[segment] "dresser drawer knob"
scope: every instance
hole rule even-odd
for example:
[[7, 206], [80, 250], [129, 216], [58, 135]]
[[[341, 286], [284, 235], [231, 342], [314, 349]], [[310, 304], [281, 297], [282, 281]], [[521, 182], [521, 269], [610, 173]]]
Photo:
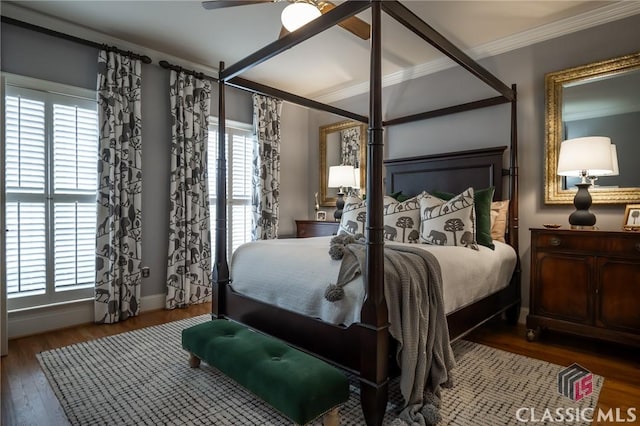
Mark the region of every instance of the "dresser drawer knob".
[[559, 246], [561, 243], [561, 239], [557, 237], [552, 237], [550, 240], [550, 244], [553, 246]]

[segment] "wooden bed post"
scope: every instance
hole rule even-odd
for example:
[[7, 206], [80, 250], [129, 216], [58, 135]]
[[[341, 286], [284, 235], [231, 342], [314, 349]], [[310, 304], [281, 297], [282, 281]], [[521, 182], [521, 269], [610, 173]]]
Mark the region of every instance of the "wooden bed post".
[[384, 283], [383, 194], [382, 176], [383, 162], [383, 138], [381, 93], [382, 89], [381, 48], [381, 2], [376, 0], [372, 2], [370, 78], [370, 106], [368, 140], [367, 177], [366, 187], [367, 195], [367, 229], [366, 268], [363, 275], [366, 289], [366, 298], [361, 311], [361, 346], [360, 350], [361, 368], [361, 404], [367, 425], [382, 425], [388, 397], [388, 365], [389, 343], [387, 306], [384, 295]]
[[519, 240], [518, 236], [519, 230], [519, 219], [518, 214], [519, 210], [518, 199], [518, 158], [517, 151], [518, 147], [517, 124], [517, 87], [515, 83], [512, 85], [513, 97], [511, 104], [511, 132], [510, 155], [510, 186], [509, 190], [510, 204], [510, 209], [509, 214], [512, 219], [509, 222], [509, 232], [511, 245], [515, 248], [516, 252], [519, 252], [518, 244]]
[[[223, 78], [218, 81], [219, 95], [218, 149], [217, 162], [216, 214], [215, 238], [216, 242], [215, 247], [215, 262], [212, 273], [213, 288], [212, 311], [212, 318], [221, 318], [225, 316], [227, 312], [226, 301], [226, 288], [229, 281], [229, 271], [227, 257], [227, 233], [226, 224], [227, 220], [226, 205], [226, 151], [225, 136], [226, 132], [225, 99], [225, 82]], [[224, 62], [221, 61], [219, 72], [222, 72], [224, 68]]]
[[512, 84], [511, 88], [513, 93], [513, 97], [511, 101], [511, 130], [510, 153], [509, 185], [509, 197], [510, 201], [508, 217], [508, 243], [515, 249], [517, 256], [517, 261], [513, 275], [511, 285], [515, 287], [518, 303], [507, 309], [506, 314], [507, 322], [512, 325], [517, 325], [520, 315], [521, 293], [521, 265], [519, 251], [519, 233], [518, 172], [518, 157], [517, 153], [518, 149], [517, 112], [517, 84]]

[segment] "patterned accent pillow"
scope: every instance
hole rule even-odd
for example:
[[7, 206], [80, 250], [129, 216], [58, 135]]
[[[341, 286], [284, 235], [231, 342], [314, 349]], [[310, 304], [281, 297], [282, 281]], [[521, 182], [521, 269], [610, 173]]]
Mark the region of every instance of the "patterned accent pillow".
[[409, 243], [418, 243], [420, 227], [420, 199], [424, 197], [426, 193], [423, 193], [401, 202], [396, 199], [392, 199], [390, 203], [386, 202], [389, 197], [385, 197], [383, 235], [385, 240], [396, 242]]
[[366, 219], [366, 201], [358, 197], [350, 196], [345, 199], [345, 203], [339, 227], [337, 234], [340, 235], [345, 234], [354, 235], [358, 233], [364, 234]]
[[474, 191], [471, 187], [449, 200], [438, 204], [435, 197], [425, 197], [420, 200], [420, 212], [421, 222], [420, 241], [424, 243], [451, 246], [462, 246], [477, 250], [474, 199]]
[[[366, 200], [354, 196], [350, 196], [345, 199], [345, 204], [339, 227], [337, 234], [340, 235], [345, 234], [354, 235], [359, 233], [364, 234], [365, 232], [366, 220]], [[391, 196], [383, 196], [383, 207], [385, 212], [390, 205], [399, 203]], [[419, 224], [419, 220], [417, 218], [415, 222]], [[419, 218], [419, 212], [415, 215]]]
[[[482, 245], [494, 250], [495, 248], [491, 234], [491, 205], [495, 189], [493, 186], [485, 189], [478, 189], [474, 190], [474, 201], [476, 225], [476, 239], [478, 244]], [[443, 192], [433, 191], [434, 195], [445, 200], [450, 200], [456, 194]]]
[[499, 241], [505, 243], [505, 237], [508, 213], [509, 200], [505, 200], [503, 201], [496, 201], [491, 203], [491, 235], [493, 240]]

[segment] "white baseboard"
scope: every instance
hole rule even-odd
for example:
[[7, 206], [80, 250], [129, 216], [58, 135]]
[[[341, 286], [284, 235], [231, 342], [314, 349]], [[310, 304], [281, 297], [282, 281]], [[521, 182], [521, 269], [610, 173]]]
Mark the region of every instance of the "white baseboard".
[[145, 296], [141, 298], [141, 312], [146, 312], [165, 308], [166, 294], [162, 293], [162, 294], [151, 295], [149, 296]]
[[[26, 310], [15, 311], [8, 313], [8, 338], [11, 339], [46, 332], [78, 325], [90, 323], [94, 322], [94, 304], [93, 300], [84, 300], [79, 302], [42, 307]], [[155, 294], [157, 295], [143, 296], [141, 299], [141, 312], [145, 312], [164, 308], [166, 294]]]

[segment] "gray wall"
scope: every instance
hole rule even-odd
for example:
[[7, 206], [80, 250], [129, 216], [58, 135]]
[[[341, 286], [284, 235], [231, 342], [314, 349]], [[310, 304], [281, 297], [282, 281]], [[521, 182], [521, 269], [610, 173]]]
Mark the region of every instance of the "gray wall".
[[[640, 51], [640, 15], [628, 18], [481, 60], [481, 64], [507, 84], [517, 83], [518, 87], [519, 171], [520, 250], [523, 272], [523, 306], [528, 307], [530, 258], [530, 227], [539, 227], [544, 223], [561, 223], [568, 227], [568, 215], [575, 209], [569, 205], [552, 206], [544, 204], [544, 155], [545, 133], [544, 75], [550, 72]], [[387, 128], [384, 133], [388, 159], [509, 144], [508, 106], [504, 105], [471, 112]], [[484, 87], [462, 69], [454, 68], [384, 89], [383, 113], [386, 119], [495, 95], [491, 90]], [[597, 227], [608, 230], [620, 230], [624, 211], [624, 205], [603, 206], [598, 204], [591, 209], [597, 216]], [[339, 107], [367, 115], [367, 95], [361, 95], [335, 103]], [[320, 120], [324, 115], [320, 113], [311, 113], [310, 124]]]
[[309, 110], [293, 104], [284, 103], [282, 112], [281, 135], [281, 169], [279, 237], [295, 236], [295, 219], [310, 219], [308, 208], [313, 202], [313, 192], [309, 192], [310, 175], [309, 170], [309, 157], [312, 146], [308, 143], [309, 115]]
[[[151, 276], [142, 281], [142, 297], [165, 293], [167, 244], [168, 239], [169, 183], [171, 124], [168, 93], [169, 72], [153, 63], [142, 67], [143, 160], [143, 264], [151, 268]], [[97, 49], [4, 23], [1, 27], [1, 59], [2, 71], [95, 90], [97, 78]], [[283, 137], [281, 159], [282, 164], [281, 181], [282, 200], [280, 234], [295, 235], [295, 219], [307, 219], [307, 212], [300, 200], [308, 197], [307, 154], [309, 149], [306, 140], [308, 129], [308, 111], [297, 106], [285, 104], [283, 114], [282, 133]], [[232, 88], [226, 88], [226, 113], [227, 119], [248, 123], [252, 122], [252, 101], [250, 93]], [[218, 89], [215, 85], [212, 99], [212, 115], [218, 115]]]

